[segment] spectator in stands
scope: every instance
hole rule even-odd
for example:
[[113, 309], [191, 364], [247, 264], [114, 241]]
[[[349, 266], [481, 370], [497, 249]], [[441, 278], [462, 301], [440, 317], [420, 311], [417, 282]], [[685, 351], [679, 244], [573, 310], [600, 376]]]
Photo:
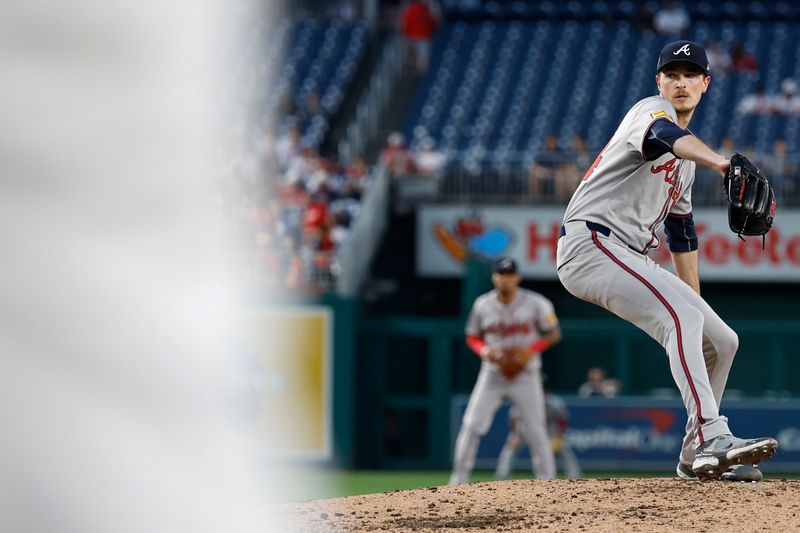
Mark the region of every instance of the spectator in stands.
[[276, 143], [275, 148], [278, 166], [278, 169], [282, 172], [288, 169], [295, 157], [299, 156], [300, 150], [300, 142], [301, 134], [299, 125], [294, 121], [282, 136], [280, 136]]
[[330, 162], [323, 158], [314, 150], [313, 156], [310, 160], [310, 165], [304, 178], [305, 184], [309, 192], [313, 194], [329, 195], [329, 188], [336, 179], [338, 174], [334, 172]]
[[753, 146], [746, 146], [742, 148], [740, 144], [739, 152], [743, 155], [749, 160], [754, 161], [759, 161], [759, 155]]
[[544, 142], [544, 146], [540, 151], [529, 170], [529, 194], [537, 201], [556, 199], [556, 174], [560, 167], [562, 167], [565, 161], [565, 153], [560, 149], [557, 136], [553, 135], [546, 135]]
[[298, 120], [301, 131], [305, 132], [317, 116], [323, 116], [323, 108], [322, 110], [320, 95], [316, 89], [312, 89], [308, 94], [302, 106], [296, 111], [296, 119]]
[[[567, 202], [571, 197], [580, 182], [582, 177], [592, 162], [592, 155], [587, 146], [584, 138], [578, 134], [572, 137], [571, 147], [568, 151], [558, 152], [553, 162], [555, 165], [553, 177], [554, 181], [554, 199], [558, 202]], [[551, 145], [553, 141], [549, 141]]]
[[413, 157], [410, 151], [405, 147], [405, 138], [400, 132], [394, 132], [387, 137], [387, 145], [384, 149], [381, 156], [381, 161], [387, 168], [391, 176], [396, 177], [404, 176], [415, 172]]
[[794, 158], [789, 156], [787, 149], [787, 142], [783, 139], [778, 139], [773, 143], [772, 152], [761, 158], [764, 173], [768, 176], [773, 187], [778, 201], [781, 202], [788, 196], [793, 195], [795, 189], [794, 185], [794, 181], [798, 176], [798, 161]]
[[321, 226], [314, 226], [306, 228], [304, 243], [299, 255], [302, 259], [302, 270], [305, 274], [307, 279], [306, 289], [315, 292], [322, 290], [331, 285], [333, 281], [330, 268], [333, 263], [333, 256], [334, 244], [330, 235], [330, 228], [326, 225]]
[[776, 113], [786, 115], [796, 115], [800, 114], [800, 99], [797, 95], [797, 85], [795, 81], [787, 78], [781, 84], [781, 93], [775, 96], [772, 101], [772, 110]]
[[593, 154], [587, 145], [584, 137], [580, 135], [574, 135], [572, 139], [572, 152], [571, 156], [580, 171], [585, 173], [585, 172], [593, 162]]
[[285, 184], [290, 184], [301, 183], [307, 191], [309, 189], [307, 182], [308, 177], [319, 167], [317, 160], [319, 156], [311, 143], [302, 140], [299, 144], [299, 153], [290, 160], [288, 167], [282, 177]]
[[362, 181], [369, 174], [369, 168], [363, 155], [360, 154], [355, 156], [347, 167], [345, 173], [348, 178], [352, 180]]
[[554, 176], [554, 198], [556, 202], [560, 202], [567, 203], [572, 196], [581, 180], [582, 176], [580, 169], [574, 159], [568, 158], [559, 164], [556, 168]]
[[[286, 130], [278, 139], [271, 131], [249, 142], [256, 148], [251, 157], [241, 157], [231, 164], [232, 186], [227, 198], [221, 197], [228, 218], [242, 226], [242, 235], [248, 235], [249, 242], [243, 264], [247, 265], [243, 274], [254, 289], [274, 288], [278, 285], [293, 289], [316, 292], [330, 289], [335, 281], [334, 273], [338, 263], [337, 250], [348, 237], [350, 224], [358, 215], [362, 194], [369, 177], [369, 170], [362, 157], [356, 158], [346, 170], [319, 155], [313, 143], [303, 138], [301, 121], [296, 117], [289, 117]], [[319, 95], [312, 90], [306, 99], [308, 116], [321, 112]]]
[[444, 171], [447, 161], [446, 154], [435, 150], [435, 144], [433, 140], [429, 138], [425, 138], [420, 143], [420, 148], [414, 154], [414, 162], [418, 174], [425, 177], [440, 178]]
[[289, 88], [284, 88], [281, 93], [279, 100], [277, 111], [278, 116], [281, 118], [294, 116], [298, 110], [292, 92]]
[[349, 235], [351, 218], [349, 213], [344, 210], [333, 213], [332, 222], [332, 228], [330, 234], [331, 239], [335, 247], [337, 248], [341, 247]]
[[336, 18], [348, 23], [354, 23], [359, 17], [359, 8], [355, 0], [340, 0], [331, 10], [331, 14]]
[[734, 71], [739, 73], [748, 72], [758, 72], [758, 63], [755, 56], [744, 49], [740, 43], [734, 43], [731, 53], [732, 64]]
[[316, 194], [311, 198], [311, 203], [306, 210], [304, 219], [305, 235], [305, 239], [312, 250], [322, 250], [326, 251], [333, 248], [333, 244], [329, 237], [328, 230], [330, 222], [328, 210], [327, 198], [322, 194]]
[[422, 74], [426, 72], [428, 68], [432, 37], [439, 23], [438, 7], [430, 0], [412, 0], [402, 9], [400, 20], [401, 31], [408, 44], [408, 50], [413, 59], [418, 73]]
[[597, 396], [609, 398], [617, 395], [620, 389], [620, 384], [618, 380], [614, 379], [607, 379], [605, 370], [600, 367], [592, 367], [587, 372], [587, 381], [581, 385], [578, 390], [578, 395], [583, 398]]
[[652, 10], [647, 6], [643, 6], [639, 13], [638, 23], [637, 24], [640, 31], [645, 32], [653, 32], [655, 28], [654, 27], [654, 14]]
[[690, 18], [686, 10], [681, 6], [670, 0], [666, 2], [662, 8], [656, 12], [653, 22], [655, 30], [660, 34], [676, 38], [681, 36], [687, 31], [691, 24]]
[[727, 158], [729, 158], [737, 151], [735, 139], [727, 135], [722, 141], [720, 146], [716, 151]]
[[754, 91], [754, 92], [744, 97], [737, 107], [737, 112], [744, 114], [749, 114], [758, 115], [770, 113], [773, 109], [773, 101], [765, 93], [763, 84], [758, 83]]
[[724, 75], [731, 69], [732, 63], [731, 55], [721, 47], [720, 43], [716, 41], [709, 42], [707, 49], [707, 55], [711, 71], [715, 75]]
[[302, 185], [298, 183], [286, 188], [284, 194], [281, 195], [282, 204], [278, 229], [290, 243], [295, 248], [300, 246], [304, 227], [305, 209], [311, 204], [310, 196], [305, 190]]

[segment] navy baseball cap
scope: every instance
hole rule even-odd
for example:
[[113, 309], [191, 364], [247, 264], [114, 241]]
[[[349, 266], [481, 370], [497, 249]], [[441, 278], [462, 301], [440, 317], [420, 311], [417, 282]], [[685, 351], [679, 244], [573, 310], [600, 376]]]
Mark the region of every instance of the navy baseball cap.
[[517, 274], [517, 265], [515, 261], [511, 258], [506, 257], [499, 260], [494, 264], [493, 269], [493, 273], [506, 274]]
[[698, 66], [706, 75], [710, 75], [710, 67], [705, 49], [700, 45], [694, 42], [685, 40], [672, 42], [668, 44], [661, 50], [657, 67], [657, 73], [661, 71], [666, 65], [677, 62], [687, 62]]

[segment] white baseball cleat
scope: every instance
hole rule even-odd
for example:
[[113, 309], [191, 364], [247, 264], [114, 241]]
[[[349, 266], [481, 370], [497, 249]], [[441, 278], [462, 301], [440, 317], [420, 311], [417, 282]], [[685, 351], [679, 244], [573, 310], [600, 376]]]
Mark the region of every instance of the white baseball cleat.
[[727, 481], [757, 482], [763, 480], [763, 474], [756, 466], [745, 464], [740, 464], [738, 465], [733, 465], [729, 470], [722, 474], [721, 479]]
[[718, 478], [734, 464], [757, 464], [764, 460], [772, 457], [777, 449], [778, 443], [774, 438], [770, 437], [751, 439], [742, 439], [726, 434], [714, 438], [698, 448], [692, 466], [693, 472], [701, 479], [711, 479]]
[[694, 472], [691, 465], [685, 463], [679, 462], [676, 468], [676, 472], [679, 478], [683, 480], [690, 481], [699, 481], [699, 478]]
[[[763, 475], [757, 467], [745, 464], [734, 464], [720, 476], [720, 479], [726, 481], [749, 481], [753, 482], [763, 480]], [[688, 481], [700, 481], [700, 479], [694, 472], [689, 464], [685, 463], [679, 462], [676, 468], [676, 473], [681, 480]]]

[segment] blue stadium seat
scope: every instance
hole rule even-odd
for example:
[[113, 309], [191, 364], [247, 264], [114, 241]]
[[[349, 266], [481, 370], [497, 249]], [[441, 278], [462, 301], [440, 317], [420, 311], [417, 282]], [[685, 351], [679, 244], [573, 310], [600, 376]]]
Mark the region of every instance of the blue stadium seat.
[[[534, 158], [546, 134], [556, 134], [563, 149], [567, 147], [573, 135], [583, 135], [592, 150], [601, 150], [626, 111], [637, 100], [657, 92], [654, 81], [655, 57], [669, 38], [639, 29], [634, 20], [640, 6], [634, 3], [575, 0], [560, 3], [542, 2], [521, 7], [512, 2], [497, 2], [493, 10], [548, 14], [550, 20], [506, 19], [461, 21], [445, 26], [437, 35], [430, 70], [420, 87], [404, 130], [413, 143], [430, 135], [440, 148], [451, 153], [468, 154], [475, 169], [477, 158]], [[740, 116], [734, 111], [738, 103], [761, 82], [769, 93], [779, 93], [781, 80], [791, 78], [800, 81], [800, 45], [794, 37], [800, 33], [799, 21], [776, 21], [768, 17], [777, 12], [800, 15], [792, 3], [734, 2], [739, 9], [759, 15], [751, 19], [739, 16], [723, 21], [705, 17], [695, 22], [686, 37], [701, 42], [717, 41], [726, 50], [737, 41], [757, 57], [760, 73], [712, 73], [712, 88], [693, 118], [692, 129], [714, 147], [726, 136], [735, 136], [742, 147], [769, 148], [777, 137], [784, 137], [795, 147], [799, 120], [790, 118]], [[730, 11], [729, 0], [704, 0], [688, 8], [696, 14]], [[602, 8], [628, 13], [633, 18], [610, 26], [597, 20], [597, 12]], [[573, 18], [565, 20], [554, 19], [561, 13]], [[649, 7], [658, 9], [658, 1]]]
[[266, 43], [267, 51], [267, 69], [278, 74], [267, 88], [267, 104], [269, 113], [275, 113], [285, 95], [289, 95], [297, 109], [303, 112], [307, 111], [306, 105], [310, 94], [315, 91], [320, 99], [321, 112], [310, 119], [303, 134], [304, 141], [316, 146], [320, 144], [329, 128], [329, 120], [339, 109], [364, 53], [366, 28], [363, 23], [351, 24], [338, 21], [320, 22], [310, 18], [293, 24], [286, 19], [279, 22], [275, 31], [271, 33], [270, 42]]
[[[653, 12], [658, 10], [663, 2], [656, 0], [649, 0], [645, 2], [598, 0], [570, 0], [559, 2], [547, 0], [540, 2], [520, 0], [483, 0], [470, 2], [444, 1], [444, 13], [450, 20], [483, 20], [487, 19], [504, 20], [516, 19], [533, 20], [544, 18], [554, 18], [579, 20], [591, 18], [608, 18], [612, 20], [635, 20], [643, 7]], [[740, 21], [759, 20], [785, 20], [798, 17], [800, 10], [797, 2], [765, 0], [701, 0], [697, 2], [683, 1], [683, 6], [688, 12], [693, 20], [717, 20], [723, 19]]]

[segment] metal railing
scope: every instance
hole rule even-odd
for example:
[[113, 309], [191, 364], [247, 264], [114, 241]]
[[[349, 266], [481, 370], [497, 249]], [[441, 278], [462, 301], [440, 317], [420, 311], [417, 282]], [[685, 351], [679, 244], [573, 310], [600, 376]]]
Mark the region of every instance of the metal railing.
[[[438, 179], [437, 186], [430, 188], [426, 195], [414, 194], [412, 200], [458, 202], [487, 202], [564, 204], [568, 202], [592, 161], [592, 156], [566, 154], [549, 154], [541, 159], [510, 158], [478, 160], [454, 157], [450, 161], [442, 177]], [[779, 206], [800, 206], [800, 153], [792, 153], [784, 157], [767, 155], [752, 159], [763, 170], [774, 190]], [[698, 166], [692, 193], [693, 204], [707, 206], [724, 205], [721, 177], [708, 169]], [[402, 182], [414, 183], [421, 178], [411, 175], [396, 178], [401, 184], [399, 188], [402, 197]]]
[[388, 174], [384, 166], [380, 166], [375, 169], [373, 179], [363, 198], [360, 213], [354, 223], [352, 230], [339, 255], [339, 260], [336, 287], [337, 293], [342, 296], [354, 296], [357, 292], [368, 271], [370, 263], [376, 251], [388, 220], [389, 184]]
[[338, 146], [340, 158], [345, 161], [351, 160], [354, 156], [363, 153], [367, 143], [379, 130], [380, 126], [379, 121], [390, 100], [394, 88], [403, 70], [405, 53], [403, 39], [396, 35], [391, 35], [384, 46], [382, 56], [370, 79], [368, 87], [359, 103], [354, 117], [347, 127], [345, 136]]

